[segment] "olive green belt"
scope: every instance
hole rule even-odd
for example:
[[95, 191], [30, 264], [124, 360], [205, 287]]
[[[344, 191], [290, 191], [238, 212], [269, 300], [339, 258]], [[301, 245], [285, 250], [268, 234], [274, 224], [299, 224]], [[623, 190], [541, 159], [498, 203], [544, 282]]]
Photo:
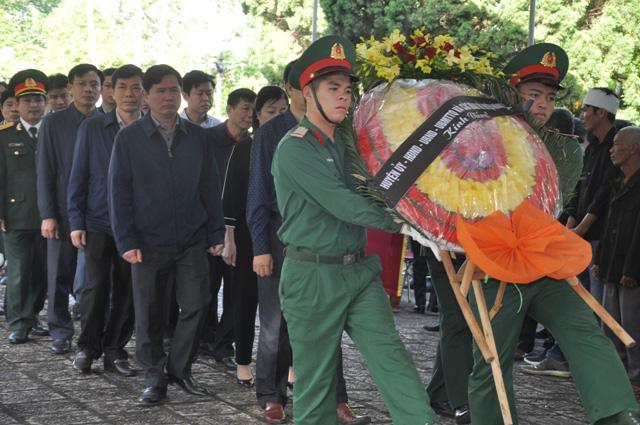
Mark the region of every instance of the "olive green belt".
[[324, 264], [350, 265], [362, 259], [366, 256], [366, 250], [363, 248], [355, 253], [342, 256], [336, 256], [310, 253], [295, 251], [285, 247], [284, 253], [285, 257], [298, 261], [311, 262]]

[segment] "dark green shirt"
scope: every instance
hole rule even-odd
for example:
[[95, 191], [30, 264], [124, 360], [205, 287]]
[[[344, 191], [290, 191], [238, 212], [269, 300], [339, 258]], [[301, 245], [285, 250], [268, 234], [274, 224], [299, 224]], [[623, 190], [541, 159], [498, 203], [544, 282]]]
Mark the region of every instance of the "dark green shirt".
[[293, 128], [280, 142], [273, 159], [272, 169], [279, 208], [283, 218], [283, 223], [278, 233], [279, 237], [284, 244], [294, 250], [329, 255], [342, 255], [355, 252], [366, 246], [366, 227], [393, 232], [399, 232], [401, 226], [382, 208], [354, 192], [358, 182], [348, 171], [345, 155], [345, 146], [338, 128], [335, 132], [335, 143], [304, 117], [299, 125]]
[[36, 169], [36, 154], [37, 142], [27, 131], [19, 120], [16, 125], [10, 126], [0, 130], [0, 219], [5, 220], [6, 229], [13, 230], [40, 229], [41, 222], [37, 204]]
[[608, 282], [619, 283], [623, 275], [635, 279], [640, 283], [640, 171], [636, 171], [624, 185], [622, 176], [618, 179], [618, 189], [613, 195], [606, 215], [604, 231], [597, 249], [594, 263], [599, 266], [599, 276]]

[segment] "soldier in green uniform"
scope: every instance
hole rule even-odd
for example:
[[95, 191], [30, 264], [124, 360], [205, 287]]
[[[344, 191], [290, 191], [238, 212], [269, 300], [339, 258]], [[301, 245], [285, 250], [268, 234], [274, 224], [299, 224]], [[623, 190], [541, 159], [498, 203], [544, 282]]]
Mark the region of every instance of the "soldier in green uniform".
[[47, 90], [49, 83], [45, 74], [37, 70], [29, 69], [18, 73], [11, 78], [8, 90], [12, 91], [17, 98], [20, 118], [16, 123], [6, 124], [0, 129], [0, 223], [3, 234], [8, 264], [7, 305], [7, 318], [10, 332], [9, 343], [25, 343], [32, 328], [37, 335], [49, 335], [45, 328], [39, 326], [38, 315], [44, 304], [47, 287], [46, 258], [46, 241], [40, 233], [41, 221], [37, 205], [36, 172], [36, 161], [37, 133], [45, 110]]
[[[552, 333], [562, 348], [571, 368], [572, 374], [590, 423], [598, 425], [628, 425], [640, 423], [640, 417], [637, 403], [623, 365], [611, 342], [600, 329], [592, 311], [567, 282], [546, 277], [524, 285], [507, 284], [502, 306], [491, 322], [514, 425], [518, 423], [513, 388], [513, 370], [514, 354], [524, 318], [528, 314], [541, 323]], [[552, 44], [540, 44], [528, 48], [517, 55], [507, 66], [504, 71], [518, 89], [522, 97], [535, 100], [530, 112], [540, 121], [547, 122], [553, 110], [556, 95], [568, 66], [566, 54], [561, 48]], [[469, 399], [472, 424], [477, 425], [495, 425], [503, 422], [490, 364], [486, 363], [480, 351], [475, 346], [473, 370], [469, 379]], [[490, 279], [482, 285], [487, 305], [494, 305], [500, 283], [494, 279]], [[470, 304], [480, 322], [475, 295], [470, 294]]]
[[319, 39], [308, 48], [296, 63], [289, 76], [291, 86], [302, 91], [307, 104], [306, 116], [281, 141], [274, 156], [272, 167], [278, 203], [283, 219], [278, 235], [286, 247], [279, 291], [283, 313], [288, 324], [296, 379], [294, 390], [294, 417], [297, 425], [322, 424], [339, 424], [335, 406], [335, 385], [337, 361], [343, 330], [347, 332], [365, 358], [377, 387], [388, 408], [394, 423], [405, 425], [435, 424], [438, 420], [414, 365], [411, 354], [404, 347], [395, 328], [392, 313], [380, 279], [381, 266], [378, 256], [365, 256], [366, 235], [365, 228], [369, 227], [397, 233], [401, 227], [383, 209], [354, 192], [357, 182], [349, 173], [345, 157], [345, 145], [337, 125], [344, 119], [351, 100], [351, 84], [358, 79], [351, 73], [356, 51], [353, 44], [343, 37], [330, 36]]

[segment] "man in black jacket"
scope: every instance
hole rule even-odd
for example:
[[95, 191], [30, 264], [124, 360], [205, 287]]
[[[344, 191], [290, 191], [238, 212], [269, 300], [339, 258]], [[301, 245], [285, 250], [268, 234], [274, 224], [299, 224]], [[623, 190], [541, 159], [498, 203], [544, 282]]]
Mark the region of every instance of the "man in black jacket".
[[[143, 78], [143, 95], [150, 108], [150, 113], [120, 131], [116, 137], [108, 177], [109, 212], [118, 251], [132, 266], [132, 272], [136, 327], [137, 357], [145, 372], [146, 390], [139, 399], [140, 405], [156, 405], [164, 399], [168, 382], [176, 383], [190, 394], [204, 396], [209, 393], [191, 376], [191, 366], [196, 356], [210, 295], [206, 253], [221, 255], [224, 229], [219, 180], [211, 143], [203, 128], [188, 122], [178, 116], [183, 79], [176, 70], [166, 65], [156, 65], [149, 68]], [[165, 354], [162, 344], [164, 303], [167, 279], [171, 272], [175, 273], [177, 302], [181, 310], [169, 356]]]

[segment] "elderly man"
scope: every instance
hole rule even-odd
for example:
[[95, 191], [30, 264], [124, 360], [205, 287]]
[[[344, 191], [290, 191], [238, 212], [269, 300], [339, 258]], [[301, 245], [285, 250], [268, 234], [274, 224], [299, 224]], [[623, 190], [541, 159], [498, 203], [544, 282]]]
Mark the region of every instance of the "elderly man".
[[[604, 231], [597, 249], [592, 272], [595, 279], [604, 282], [603, 307], [618, 321], [636, 341], [640, 341], [640, 289], [638, 285], [640, 279], [640, 127], [626, 127], [616, 135], [610, 150], [612, 163], [621, 170], [622, 174], [617, 181], [604, 222]], [[640, 389], [640, 345], [628, 348], [618, 339], [608, 327], [604, 326], [605, 334], [611, 338], [627, 370], [629, 378], [634, 389]]]

